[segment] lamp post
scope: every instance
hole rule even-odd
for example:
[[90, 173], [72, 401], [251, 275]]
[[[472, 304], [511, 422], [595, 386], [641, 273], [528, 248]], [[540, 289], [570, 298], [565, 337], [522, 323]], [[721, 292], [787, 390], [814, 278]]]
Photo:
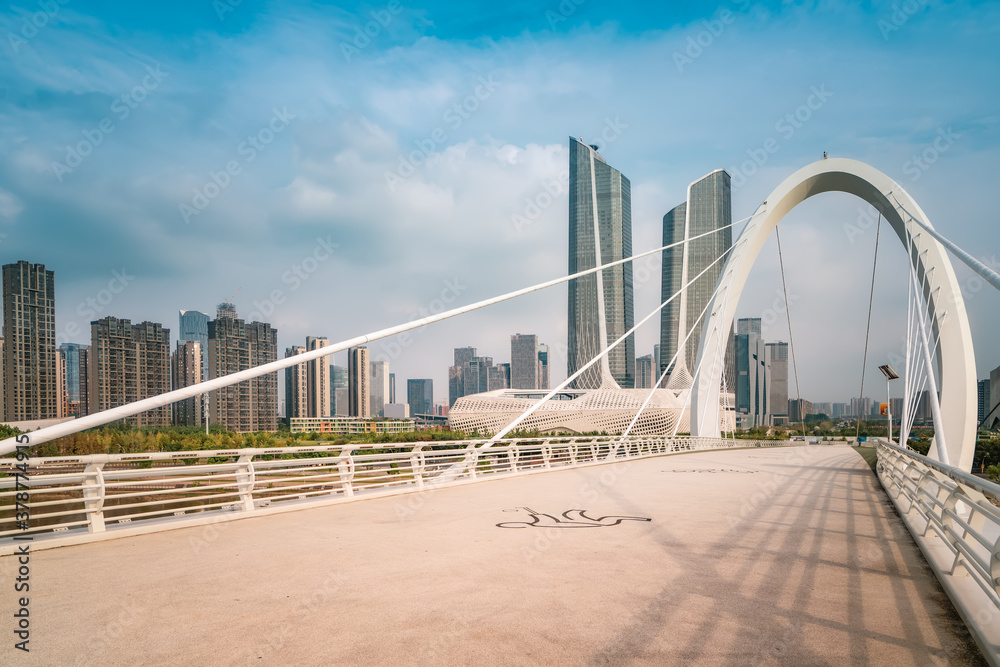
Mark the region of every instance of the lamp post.
[[888, 419], [888, 442], [892, 443], [892, 420], [891, 401], [890, 384], [891, 380], [898, 379], [899, 377], [897, 373], [888, 364], [877, 367], [887, 379], [887, 409], [886, 411]]

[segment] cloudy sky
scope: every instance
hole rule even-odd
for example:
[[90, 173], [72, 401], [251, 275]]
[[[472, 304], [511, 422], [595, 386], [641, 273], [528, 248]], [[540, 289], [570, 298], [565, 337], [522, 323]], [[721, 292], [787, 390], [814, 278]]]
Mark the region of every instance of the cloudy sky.
[[[565, 183], [569, 135], [587, 138], [632, 181], [633, 248], [658, 247], [663, 214], [682, 201], [689, 182], [721, 166], [734, 174], [734, 218], [745, 218], [788, 174], [828, 153], [869, 162], [906, 187], [940, 231], [987, 262], [1000, 266], [996, 208], [990, 202], [1000, 148], [1000, 3], [856, 2], [613, 3], [590, 1], [355, 4], [215, 0], [139, 3], [24, 0], [0, 12], [0, 260], [43, 262], [56, 273], [58, 340], [88, 342], [89, 320], [106, 315], [165, 323], [176, 337], [178, 308], [211, 312], [232, 293], [241, 317], [261, 316], [278, 328], [281, 350], [314, 334], [340, 340], [414, 318], [426, 310], [471, 302], [566, 273], [568, 204]], [[859, 390], [875, 230], [853, 231], [870, 212], [859, 200], [831, 193], [805, 202], [780, 225], [803, 397], [816, 401], [846, 401]], [[561, 287], [429, 328], [404, 341], [372, 345], [373, 356], [389, 358], [397, 379], [431, 377], [437, 400], [447, 399], [447, 370], [454, 346], [473, 345], [496, 361], [508, 361], [510, 333], [535, 333], [552, 346], [552, 378], [565, 378], [566, 288]], [[905, 257], [901, 245], [883, 231], [876, 284], [867, 394], [882, 395], [874, 367], [902, 344], [906, 309]], [[763, 316], [766, 338], [788, 340], [774, 240], [762, 253], [740, 305], [740, 316]], [[1000, 296], [956, 266], [966, 294], [980, 376], [1000, 364]], [[636, 284], [636, 320], [660, 303], [658, 266], [647, 263]], [[637, 353], [650, 354], [659, 334], [657, 319], [638, 332]]]

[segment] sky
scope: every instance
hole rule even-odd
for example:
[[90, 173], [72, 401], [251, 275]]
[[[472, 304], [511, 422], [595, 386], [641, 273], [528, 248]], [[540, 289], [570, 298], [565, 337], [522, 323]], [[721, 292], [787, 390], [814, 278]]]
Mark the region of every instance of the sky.
[[[176, 339], [179, 308], [211, 313], [231, 296], [241, 317], [269, 321], [278, 329], [279, 353], [313, 335], [338, 341], [566, 274], [568, 260], [568, 136], [582, 136], [632, 182], [633, 251], [659, 247], [664, 214], [685, 199], [687, 184], [720, 167], [733, 174], [733, 218], [744, 219], [788, 175], [828, 153], [869, 163], [903, 185], [941, 233], [995, 268], [1000, 267], [1000, 237], [991, 201], [1000, 144], [1000, 2], [839, 2], [606, 3], [595, 0], [492, 3], [343, 3], [224, 0], [155, 4], [45, 0], [2, 4], [0, 17], [0, 262], [26, 260], [55, 270], [57, 342], [89, 342], [89, 321], [105, 316], [162, 322]], [[848, 401], [860, 388], [875, 239], [868, 204], [844, 194], [825, 194], [797, 206], [780, 225], [801, 396], [812, 401]], [[433, 378], [436, 401], [447, 400], [447, 371], [454, 347], [474, 346], [498, 363], [510, 360], [509, 335], [534, 332], [549, 346], [552, 381], [565, 378], [567, 288], [561, 286], [369, 346], [374, 359], [388, 359], [401, 393], [408, 378]], [[903, 246], [883, 228], [876, 273], [865, 395], [884, 393], [876, 366], [901, 348], [905, 335], [907, 273]], [[789, 340], [774, 237], [754, 267], [737, 315], [763, 318], [765, 339]], [[1000, 296], [959, 264], [980, 378], [1000, 364]], [[660, 304], [659, 264], [636, 266], [636, 321]], [[636, 354], [651, 354], [660, 332], [657, 317], [637, 332]]]

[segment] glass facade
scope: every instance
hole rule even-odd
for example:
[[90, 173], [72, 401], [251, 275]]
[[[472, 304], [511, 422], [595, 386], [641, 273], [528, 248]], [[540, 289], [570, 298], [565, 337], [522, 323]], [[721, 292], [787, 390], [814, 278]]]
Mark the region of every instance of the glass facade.
[[[569, 274], [597, 266], [598, 248], [602, 265], [632, 255], [630, 181], [617, 170], [609, 166], [594, 148], [570, 136]], [[624, 264], [602, 271], [599, 282], [597, 274], [582, 277], [569, 283], [568, 318], [568, 350], [567, 373], [573, 374], [634, 325], [632, 265]], [[634, 335], [630, 336], [608, 354], [607, 363], [611, 375], [621, 388], [634, 387], [635, 352]], [[574, 387], [586, 389], [597, 388], [602, 384], [601, 364], [595, 364], [577, 379]], [[606, 340], [602, 341], [600, 315], [603, 304]], [[595, 198], [598, 231], [595, 239]], [[603, 283], [602, 293], [598, 295], [599, 283]]]

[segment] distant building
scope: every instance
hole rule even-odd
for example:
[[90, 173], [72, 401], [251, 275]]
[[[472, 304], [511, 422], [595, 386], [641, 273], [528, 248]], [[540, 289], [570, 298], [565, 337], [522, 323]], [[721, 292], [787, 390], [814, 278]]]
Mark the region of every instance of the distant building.
[[476, 358], [476, 348], [472, 347], [454, 348], [454, 365], [449, 368], [449, 404], [453, 405], [456, 400], [466, 394], [465, 389], [465, 384], [463, 372], [466, 364]]
[[384, 416], [388, 419], [408, 419], [410, 415], [409, 405], [405, 403], [389, 403], [384, 406]]
[[58, 418], [60, 410], [55, 328], [55, 305], [54, 272], [47, 270], [44, 265], [19, 261], [2, 266], [3, 335], [3, 418], [9, 422], [15, 422]]
[[[277, 331], [267, 323], [245, 321], [237, 318], [235, 308], [230, 304], [220, 304], [218, 313], [220, 317], [209, 322], [209, 378], [213, 379], [275, 361], [277, 356]], [[210, 422], [220, 425], [227, 430], [239, 432], [276, 431], [278, 406], [277, 371], [249, 380], [215, 390], [210, 393]]]
[[349, 416], [367, 419], [371, 416], [370, 405], [369, 372], [369, 351], [367, 347], [354, 347], [348, 351], [348, 382], [349, 404]]
[[549, 384], [550, 380], [549, 375], [549, 347], [545, 344], [538, 344], [538, 351], [539, 375], [539, 389], [549, 389]]
[[[347, 391], [349, 384], [347, 368], [331, 364], [330, 367], [331, 405], [331, 414], [338, 416], [345, 416], [349, 415], [349, 404]], [[341, 395], [336, 392], [340, 389], [345, 390]]]
[[[172, 386], [174, 390], [198, 384], [204, 380], [203, 371], [201, 343], [195, 340], [178, 340], [172, 359], [172, 365], [173, 373]], [[183, 426], [203, 426], [203, 400], [201, 395], [176, 402], [171, 407], [173, 411], [173, 424]]]
[[[285, 368], [285, 418], [300, 418], [309, 417], [308, 384], [307, 372], [308, 362]], [[285, 349], [285, 358], [301, 355], [307, 350], [302, 346], [293, 346]]]
[[836, 418], [842, 418], [848, 415], [849, 407], [846, 403], [833, 403], [832, 408], [832, 412], [831, 417]]
[[767, 361], [765, 344], [756, 333], [750, 332], [735, 335], [736, 405], [737, 418], [743, 428], [766, 426], [772, 425], [768, 403], [768, 386], [770, 379], [770, 368]]
[[[308, 417], [327, 417], [331, 415], [331, 401], [329, 367], [328, 358], [321, 357], [307, 362]], [[306, 341], [306, 351], [312, 351], [329, 346], [329, 340], [324, 337], [307, 336]]]
[[832, 415], [832, 403], [828, 402], [817, 402], [813, 404], [814, 414], [819, 415], [825, 415], [829, 417]]
[[[629, 179], [608, 164], [594, 146], [570, 136], [569, 150], [569, 274], [575, 273], [632, 255], [631, 187]], [[633, 263], [627, 263], [573, 280], [568, 284], [568, 341], [567, 374], [571, 376], [634, 326], [633, 279]], [[635, 351], [633, 334], [577, 378], [573, 386], [580, 389], [613, 388], [632, 388], [634, 384]]]
[[389, 372], [389, 396], [388, 403], [396, 403], [396, 378], [395, 373]]
[[[772, 412], [772, 425], [783, 425], [788, 423], [788, 385], [788, 343], [780, 342], [766, 343], [766, 355], [767, 361], [770, 366], [770, 383], [768, 384], [769, 398], [767, 404]], [[761, 320], [757, 320], [758, 326]]]
[[982, 423], [993, 406], [991, 404], [991, 387], [989, 378], [977, 382], [978, 398], [977, 423]]
[[537, 335], [527, 335], [519, 333], [511, 336], [511, 368], [510, 387], [516, 389], [539, 389], [540, 365], [538, 355], [538, 340]]
[[812, 403], [803, 399], [791, 399], [789, 402], [789, 418], [792, 423], [802, 422], [806, 416], [815, 414]]
[[653, 388], [655, 380], [654, 375], [654, 367], [655, 361], [653, 355], [645, 355], [636, 359], [635, 388], [639, 389], [648, 388]]
[[350, 435], [372, 433], [402, 433], [415, 431], [415, 424], [413, 420], [406, 419], [394, 420], [369, 420], [353, 417], [328, 417], [317, 418], [291, 418], [290, 423], [290, 432], [294, 433], [311, 432]]
[[[91, 354], [89, 391], [90, 413], [106, 410], [168, 392], [171, 385], [169, 329], [164, 329], [160, 323], [144, 322], [133, 325], [130, 320], [110, 317], [91, 322]], [[165, 426], [171, 423], [171, 406], [164, 406], [125, 418], [126, 423], [141, 426]]]
[[87, 414], [87, 352], [89, 346], [76, 343], [64, 343], [58, 347], [62, 359], [64, 384], [65, 404], [65, 411], [64, 416], [82, 416]]
[[737, 321], [736, 330], [736, 334], [746, 334], [751, 333], [756, 334], [759, 338], [762, 334], [762, 322], [761, 318], [741, 318]]
[[391, 402], [390, 391], [390, 382], [389, 363], [385, 361], [374, 361], [370, 363], [370, 409], [373, 416], [384, 416], [384, 411], [385, 405]]
[[407, 382], [407, 402], [409, 406], [411, 416], [424, 415], [433, 415], [433, 383], [431, 379], [409, 379]]
[[202, 377], [208, 379], [208, 328], [209, 316], [199, 311], [191, 310], [179, 310], [179, 319], [178, 342], [189, 341], [199, 342], [202, 356]]
[[511, 375], [511, 365], [506, 363], [501, 363], [487, 369], [488, 380], [487, 391], [509, 388], [511, 383], [510, 379]]
[[[716, 260], [732, 247], [731, 178], [727, 171], [719, 169], [690, 184], [687, 191], [687, 200], [663, 216], [662, 237], [663, 245], [675, 244], [711, 232], [717, 232], [662, 251], [661, 301], [666, 301], [676, 294], [681, 294], [666, 304], [661, 311], [660, 357], [657, 373], [662, 374], [676, 355], [677, 359], [669, 370], [668, 386], [677, 389], [690, 387], [696, 368], [696, 359], [701, 340], [702, 314], [712, 297], [725, 264]], [[726, 367], [731, 369], [733, 351], [727, 344]]]
[[338, 387], [334, 389], [335, 396], [336, 412], [335, 416], [349, 416], [349, 407], [350, 403], [349, 398], [349, 387]]

